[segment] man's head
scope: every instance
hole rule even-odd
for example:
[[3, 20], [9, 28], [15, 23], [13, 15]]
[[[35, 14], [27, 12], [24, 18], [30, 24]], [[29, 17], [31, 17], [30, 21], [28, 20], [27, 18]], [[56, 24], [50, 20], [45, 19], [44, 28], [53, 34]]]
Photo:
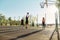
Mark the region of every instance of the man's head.
[[44, 17], [43, 18], [44, 20]]
[[29, 15], [29, 12], [27, 12], [27, 15]]

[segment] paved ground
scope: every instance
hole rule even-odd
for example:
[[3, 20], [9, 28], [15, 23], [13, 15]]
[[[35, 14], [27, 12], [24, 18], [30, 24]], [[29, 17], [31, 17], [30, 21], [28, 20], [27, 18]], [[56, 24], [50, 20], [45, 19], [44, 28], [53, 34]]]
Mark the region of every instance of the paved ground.
[[31, 39], [36, 40], [49, 40], [50, 37], [54, 29], [55, 28], [53, 28], [49, 27], [51, 28], [46, 28], [46, 29], [39, 32], [32, 35], [30, 35], [26, 37], [22, 38], [18, 38], [17, 40], [33, 40]]
[[60, 26], [58, 28], [58, 32], [59, 34], [57, 34], [56, 30], [53, 35], [51, 40], [58, 40], [58, 36], [56, 35], [59, 35], [59, 40], [60, 40]]
[[[2, 33], [2, 29], [0, 29], [0, 40], [49, 40], [55, 28], [55, 26], [49, 26], [47, 27], [43, 31], [41, 27], [30, 27], [27, 29], [21, 27], [10, 27], [10, 29], [7, 27], [7, 30], [3, 27], [3, 29], [4, 29]], [[52, 37], [52, 40], [56, 39], [57, 40], [57, 37], [53, 37], [56, 36], [55, 34], [57, 33], [54, 33], [54, 36]], [[14, 30], [12, 31], [12, 30]], [[5, 30], [5, 31], [4, 31]]]

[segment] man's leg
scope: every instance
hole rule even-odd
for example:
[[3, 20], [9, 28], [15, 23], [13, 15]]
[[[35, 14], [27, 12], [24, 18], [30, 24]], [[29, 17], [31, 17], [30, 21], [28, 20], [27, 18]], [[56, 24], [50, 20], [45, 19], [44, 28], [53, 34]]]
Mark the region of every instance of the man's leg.
[[28, 26], [28, 25], [27, 23], [26, 26], [26, 30]]

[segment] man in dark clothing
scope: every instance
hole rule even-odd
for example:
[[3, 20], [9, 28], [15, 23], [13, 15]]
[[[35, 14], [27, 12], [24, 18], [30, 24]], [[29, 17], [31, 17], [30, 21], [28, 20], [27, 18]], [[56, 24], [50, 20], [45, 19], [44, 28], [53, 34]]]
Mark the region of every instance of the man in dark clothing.
[[25, 20], [21, 19], [21, 25], [24, 25], [24, 21]]
[[29, 12], [27, 12], [26, 19], [26, 30], [28, 26], [28, 22]]
[[43, 28], [45, 28], [45, 18], [43, 16], [42, 23]]

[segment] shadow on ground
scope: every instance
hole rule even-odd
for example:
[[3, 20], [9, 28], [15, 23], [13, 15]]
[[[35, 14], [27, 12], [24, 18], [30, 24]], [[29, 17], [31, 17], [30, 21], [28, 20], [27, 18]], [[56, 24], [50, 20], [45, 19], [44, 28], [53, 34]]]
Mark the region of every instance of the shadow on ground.
[[30, 35], [34, 34], [43, 30], [44, 29], [36, 31], [30, 33], [19, 36], [15, 38], [9, 40], [16, 40], [20, 38], [23, 38]]

